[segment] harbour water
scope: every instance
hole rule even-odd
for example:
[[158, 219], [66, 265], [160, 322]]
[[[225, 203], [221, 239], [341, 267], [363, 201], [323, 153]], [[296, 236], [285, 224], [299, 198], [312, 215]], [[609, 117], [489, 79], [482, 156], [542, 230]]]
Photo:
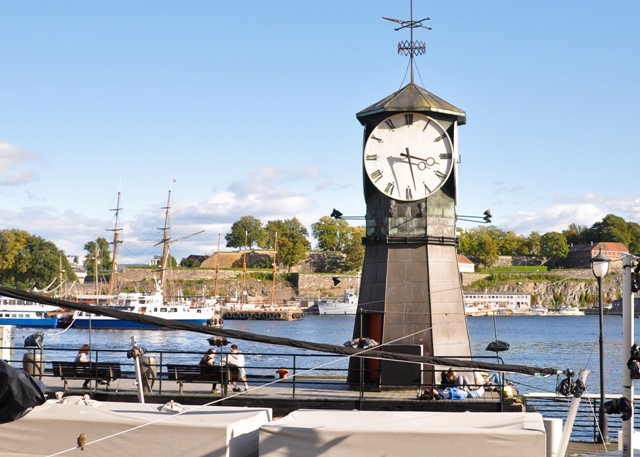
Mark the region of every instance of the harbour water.
[[[510, 343], [510, 349], [500, 354], [506, 363], [563, 369], [570, 368], [577, 372], [584, 368], [590, 370], [586, 393], [599, 393], [598, 316], [558, 316], [520, 317], [496, 317], [498, 339]], [[47, 360], [71, 359], [76, 353], [56, 351], [62, 349], [77, 350], [83, 343], [91, 343], [93, 348], [123, 351], [113, 357], [126, 359], [125, 353], [130, 343], [130, 336], [135, 335], [139, 344], [151, 352], [158, 351], [178, 352], [171, 361], [165, 359], [164, 363], [196, 363], [202, 353], [209, 349], [208, 335], [177, 331], [141, 330], [102, 330], [70, 329], [62, 334], [59, 328], [45, 331], [44, 343]], [[341, 345], [352, 337], [354, 316], [309, 316], [300, 321], [225, 321], [225, 328], [247, 331], [266, 335]], [[622, 352], [622, 319], [618, 316], [605, 316], [604, 323], [605, 353], [605, 381], [607, 393], [616, 394], [621, 392], [622, 361], [628, 360], [628, 351]], [[292, 354], [314, 354], [303, 350], [233, 340], [245, 354], [263, 354], [247, 356], [247, 366], [265, 364], [266, 359], [270, 365], [290, 364]], [[472, 352], [476, 356], [493, 355], [484, 349], [494, 338], [494, 317], [468, 317], [468, 323]], [[516, 384], [520, 392], [554, 392], [557, 381], [555, 377], [544, 378], [508, 375]], [[16, 332], [15, 345], [20, 347], [27, 336], [38, 330], [20, 327]], [[326, 363], [328, 358], [314, 357], [299, 363], [307, 367], [316, 366]], [[347, 359], [331, 364], [332, 368], [344, 370], [347, 366]], [[639, 332], [636, 327], [636, 340]]]

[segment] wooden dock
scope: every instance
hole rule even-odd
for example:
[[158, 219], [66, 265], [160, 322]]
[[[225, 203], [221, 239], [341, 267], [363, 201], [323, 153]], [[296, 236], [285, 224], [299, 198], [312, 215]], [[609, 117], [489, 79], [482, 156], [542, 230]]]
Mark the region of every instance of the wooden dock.
[[[495, 392], [487, 392], [481, 397], [462, 400], [418, 400], [418, 389], [390, 390], [375, 392], [361, 392], [352, 389], [343, 381], [307, 378], [298, 380], [294, 385], [291, 379], [285, 379], [278, 382], [271, 378], [257, 380], [249, 378], [249, 391], [233, 392], [229, 387], [227, 396], [223, 398], [220, 393], [211, 393], [211, 384], [185, 384], [182, 395], [178, 391], [178, 386], [175, 382], [163, 380], [161, 385], [157, 380], [150, 393], [145, 393], [145, 401], [149, 403], [167, 403], [170, 399], [182, 404], [197, 405], [212, 403], [224, 406], [268, 407], [273, 409], [274, 416], [283, 416], [297, 409], [379, 410], [386, 411], [471, 411], [475, 412], [524, 411], [524, 405], [518, 400], [508, 399], [501, 405], [499, 394]], [[81, 388], [82, 380], [70, 380], [64, 396], [89, 394], [96, 400], [107, 401], [138, 402], [137, 389], [132, 379], [125, 378], [113, 381], [108, 392], [103, 384], [90, 390]], [[46, 377], [42, 379], [47, 386], [47, 394], [49, 398], [55, 398], [55, 392], [63, 391], [63, 383], [59, 378]]]

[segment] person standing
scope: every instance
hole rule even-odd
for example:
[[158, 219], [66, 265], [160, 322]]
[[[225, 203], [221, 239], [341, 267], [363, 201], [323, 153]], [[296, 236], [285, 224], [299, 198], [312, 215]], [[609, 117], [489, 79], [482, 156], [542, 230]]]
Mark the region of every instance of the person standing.
[[[83, 344], [80, 349], [74, 360], [75, 363], [90, 363], [91, 361], [89, 354], [90, 350], [90, 346], [87, 344]], [[87, 388], [91, 379], [86, 379], [83, 384], [82, 388]]]
[[229, 367], [230, 379], [234, 392], [239, 392], [242, 390], [237, 385], [236, 381], [239, 380], [243, 382], [245, 391], [250, 390], [246, 378], [246, 373], [244, 369], [245, 361], [243, 355], [239, 353], [237, 345], [233, 344], [230, 347], [230, 352], [227, 356], [227, 366]]

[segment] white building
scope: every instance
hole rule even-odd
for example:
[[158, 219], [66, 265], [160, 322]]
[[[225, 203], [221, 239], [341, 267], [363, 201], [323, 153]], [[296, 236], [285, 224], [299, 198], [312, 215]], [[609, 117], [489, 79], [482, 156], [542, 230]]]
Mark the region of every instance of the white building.
[[510, 310], [516, 312], [526, 312], [530, 310], [531, 306], [531, 299], [530, 294], [517, 292], [463, 292], [463, 299], [466, 308], [475, 309], [480, 312], [484, 310], [488, 311], [491, 310], [503, 311]]
[[458, 264], [459, 272], [462, 273], [473, 273], [475, 270], [475, 264], [464, 255], [462, 254], [458, 254], [457, 256], [458, 260]]

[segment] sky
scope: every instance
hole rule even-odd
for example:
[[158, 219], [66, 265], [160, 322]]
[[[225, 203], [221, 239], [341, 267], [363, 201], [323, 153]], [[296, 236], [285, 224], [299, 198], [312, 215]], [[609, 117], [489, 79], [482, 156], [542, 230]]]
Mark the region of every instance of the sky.
[[[362, 187], [362, 128], [354, 114], [408, 84], [408, 58], [397, 54], [397, 42], [410, 38], [407, 30], [398, 31], [381, 16], [410, 19], [409, 0], [235, 1], [38, 2], [0, 0], [0, 229], [22, 229], [51, 241], [70, 255], [83, 254], [83, 245], [99, 235], [111, 240], [118, 192], [122, 192], [120, 263], [144, 263], [161, 252], [160, 242], [168, 191], [171, 187], [170, 233], [173, 240], [205, 229], [204, 233], [172, 244], [171, 252], [176, 258], [216, 252], [218, 241], [241, 216], [250, 215], [263, 221], [296, 217], [308, 227], [334, 208], [349, 216], [365, 215]], [[416, 58], [416, 83], [467, 113], [467, 124], [459, 128], [460, 169], [457, 213], [475, 216], [490, 208], [495, 226], [524, 235], [560, 231], [572, 223], [589, 226], [611, 213], [640, 223], [640, 191], [635, 184], [640, 135], [635, 112], [640, 103], [640, 65], [637, 26], [640, 21], [640, 1], [555, 1], [517, 2], [505, 0], [441, 2], [413, 0], [414, 20], [429, 17], [431, 30], [415, 29], [415, 39], [426, 41], [426, 54]]]

